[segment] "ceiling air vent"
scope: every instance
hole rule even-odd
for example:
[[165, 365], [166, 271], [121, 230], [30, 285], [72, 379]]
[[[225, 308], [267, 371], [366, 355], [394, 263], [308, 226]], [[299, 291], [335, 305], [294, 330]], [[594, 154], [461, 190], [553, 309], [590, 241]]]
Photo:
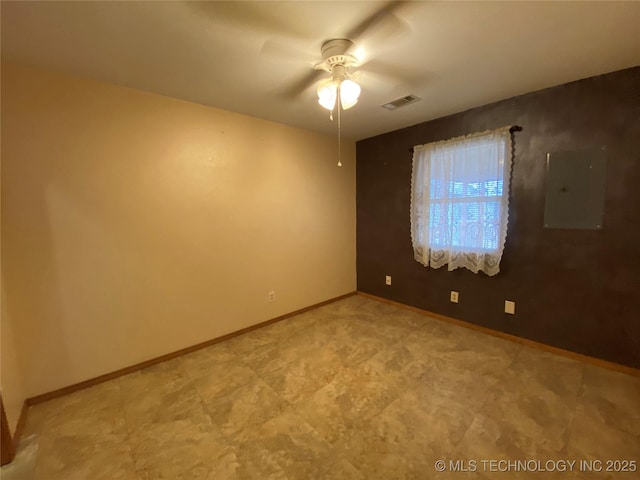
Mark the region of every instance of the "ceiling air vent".
[[381, 106], [388, 110], [394, 110], [405, 106], [412, 103], [422, 100], [413, 94], [409, 94], [409, 95], [399, 98]]

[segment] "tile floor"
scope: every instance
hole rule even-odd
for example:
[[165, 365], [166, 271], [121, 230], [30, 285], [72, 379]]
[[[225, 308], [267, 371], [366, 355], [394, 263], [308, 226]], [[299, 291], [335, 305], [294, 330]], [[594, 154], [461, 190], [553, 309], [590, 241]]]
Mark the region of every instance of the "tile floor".
[[[640, 378], [605, 370], [472, 331], [360, 296], [354, 296], [118, 379], [31, 408], [24, 436], [35, 464], [32, 472], [22, 473], [23, 480], [280, 479], [576, 479], [638, 479], [640, 472], [606, 472], [606, 468], [633, 470], [632, 463], [605, 463], [610, 460], [640, 462]], [[529, 472], [504, 462], [508, 459], [525, 461]], [[596, 472], [585, 472], [579, 461], [588, 461]], [[438, 472], [436, 460], [445, 460], [445, 472]], [[453, 460], [462, 471], [450, 472]]]

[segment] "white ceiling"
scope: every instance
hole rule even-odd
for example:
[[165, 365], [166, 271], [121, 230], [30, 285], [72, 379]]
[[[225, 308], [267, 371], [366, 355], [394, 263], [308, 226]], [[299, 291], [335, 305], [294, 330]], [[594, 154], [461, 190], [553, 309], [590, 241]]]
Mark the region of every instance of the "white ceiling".
[[[50, 68], [204, 104], [317, 131], [335, 132], [336, 126], [317, 102], [313, 86], [294, 99], [282, 92], [308, 74], [314, 62], [320, 60], [320, 46], [325, 39], [341, 37], [382, 6], [380, 2], [332, 2], [322, 1], [272, 2], [2, 2], [2, 56], [5, 60]], [[359, 81], [363, 88], [360, 103], [343, 114], [343, 135], [361, 139], [539, 89], [640, 64], [640, 2], [406, 2], [368, 31], [360, 44], [367, 59], [374, 59], [378, 70], [386, 70], [391, 77], [364, 71]], [[384, 110], [381, 105], [411, 92], [423, 100], [395, 111]]]

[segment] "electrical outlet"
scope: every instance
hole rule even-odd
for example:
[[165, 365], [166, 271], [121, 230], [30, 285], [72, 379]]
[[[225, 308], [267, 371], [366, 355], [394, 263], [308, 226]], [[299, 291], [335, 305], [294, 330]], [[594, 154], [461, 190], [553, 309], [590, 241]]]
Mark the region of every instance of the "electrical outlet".
[[515, 302], [507, 300], [505, 300], [505, 304], [504, 309], [505, 313], [510, 314], [515, 314]]
[[270, 291], [268, 294], [268, 301], [271, 302], [275, 302], [275, 291]]
[[391, 285], [391, 282], [392, 280], [390, 275], [386, 275], [386, 277], [385, 281], [386, 285]]
[[459, 292], [455, 291], [451, 291], [450, 294], [450, 301], [453, 303], [458, 303], [459, 299]]

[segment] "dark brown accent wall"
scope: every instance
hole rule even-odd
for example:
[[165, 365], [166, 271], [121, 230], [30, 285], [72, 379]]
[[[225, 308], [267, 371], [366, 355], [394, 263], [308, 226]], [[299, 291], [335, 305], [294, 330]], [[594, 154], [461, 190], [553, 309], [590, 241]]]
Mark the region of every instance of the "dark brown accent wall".
[[[490, 328], [606, 360], [640, 368], [640, 66], [516, 97], [357, 142], [357, 262], [358, 290]], [[413, 259], [409, 219], [412, 158], [411, 148], [416, 145], [500, 127], [519, 124], [524, 130], [515, 134], [515, 154], [511, 189], [508, 233], [499, 275], [492, 277], [462, 269], [454, 270], [425, 268]], [[607, 145], [607, 176], [604, 223], [602, 231], [543, 229], [546, 152], [582, 149]], [[503, 314], [505, 298], [516, 302], [516, 315]], [[460, 292], [460, 303], [454, 304], [448, 300], [451, 289]], [[385, 275], [392, 275], [392, 286], [385, 286]], [[406, 108], [430, 108], [425, 102]]]
[[1, 432], [0, 443], [0, 451], [1, 455], [0, 460], [0, 465], [4, 465], [9, 463], [13, 460], [15, 453], [14, 445], [7, 419], [1, 395], [0, 398], [0, 428]]

